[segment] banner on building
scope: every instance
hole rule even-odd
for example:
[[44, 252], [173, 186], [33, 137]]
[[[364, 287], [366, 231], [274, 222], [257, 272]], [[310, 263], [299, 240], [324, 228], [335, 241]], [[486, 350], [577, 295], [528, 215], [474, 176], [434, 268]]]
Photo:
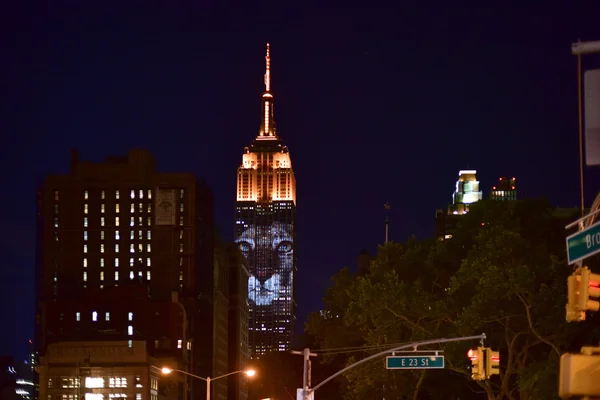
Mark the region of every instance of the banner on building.
[[155, 225], [159, 226], [162, 225], [175, 225], [176, 221], [176, 194], [174, 189], [165, 189], [157, 188], [155, 196]]

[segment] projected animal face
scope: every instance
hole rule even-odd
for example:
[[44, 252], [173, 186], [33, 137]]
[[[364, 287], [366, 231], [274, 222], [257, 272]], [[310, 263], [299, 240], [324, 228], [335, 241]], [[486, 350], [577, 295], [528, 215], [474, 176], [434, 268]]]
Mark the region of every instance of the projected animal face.
[[236, 242], [244, 256], [248, 261], [251, 274], [248, 282], [249, 300], [256, 305], [269, 305], [278, 298], [281, 290], [291, 286], [291, 282], [293, 263], [293, 238], [291, 234], [291, 224], [274, 222], [270, 225], [252, 226], [245, 229], [241, 235], [237, 238]]

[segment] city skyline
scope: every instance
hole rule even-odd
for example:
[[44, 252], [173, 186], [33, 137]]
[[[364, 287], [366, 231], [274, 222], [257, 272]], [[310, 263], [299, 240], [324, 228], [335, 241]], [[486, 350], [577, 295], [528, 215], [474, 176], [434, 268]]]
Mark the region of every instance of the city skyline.
[[[173, 9], [170, 15], [151, 14], [139, 19], [127, 18], [135, 12], [92, 19], [83, 16], [65, 21], [61, 10], [52, 10], [23, 37], [8, 66], [14, 78], [8, 85], [8, 112], [11, 117], [5, 131], [14, 135], [2, 143], [14, 149], [1, 162], [5, 170], [14, 172], [6, 177], [7, 194], [0, 203], [10, 212], [3, 218], [2, 255], [2, 316], [15, 325], [13, 336], [0, 353], [14, 351], [23, 358], [32, 329], [33, 289], [35, 179], [68, 170], [68, 151], [76, 146], [88, 160], [144, 146], [154, 153], [161, 169], [187, 171], [204, 178], [215, 191], [217, 224], [225, 240], [233, 240], [232, 215], [235, 168], [239, 163], [239, 152], [254, 134], [258, 118], [255, 104], [264, 65], [257, 56], [269, 40], [277, 50], [278, 71], [273, 78], [278, 100], [278, 124], [294, 154], [294, 168], [299, 184], [298, 200], [302, 205], [302, 229], [298, 233], [298, 252], [302, 269], [298, 279], [299, 330], [308, 311], [317, 311], [330, 276], [345, 265], [356, 269], [356, 258], [363, 247], [372, 250], [384, 240], [384, 201], [390, 201], [390, 240], [403, 241], [413, 232], [422, 238], [434, 234], [433, 211], [450, 203], [449, 192], [459, 170], [476, 167], [485, 192], [500, 175], [517, 176], [520, 198], [548, 195], [556, 206], [578, 206], [578, 189], [576, 68], [569, 44], [577, 39], [598, 39], [590, 10], [561, 10], [544, 19], [530, 13], [498, 15], [472, 10], [466, 16], [448, 9], [450, 24], [443, 18], [426, 19], [423, 10], [411, 10], [413, 19], [394, 13], [371, 11], [360, 13], [323, 11], [322, 16], [299, 15], [294, 19], [258, 12], [183, 12]], [[588, 205], [595, 193], [598, 171], [586, 167], [586, 194]], [[22, 32], [16, 21], [31, 21], [30, 13], [24, 9], [16, 13], [10, 28]], [[597, 57], [584, 58], [584, 68], [599, 68]]]

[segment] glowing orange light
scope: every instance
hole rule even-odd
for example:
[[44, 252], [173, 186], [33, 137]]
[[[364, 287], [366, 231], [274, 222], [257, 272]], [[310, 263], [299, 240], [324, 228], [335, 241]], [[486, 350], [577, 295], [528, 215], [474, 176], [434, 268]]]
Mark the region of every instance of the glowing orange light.
[[473, 349], [469, 349], [467, 353], [467, 357], [473, 361], [478, 359], [478, 355]]
[[498, 179], [501, 181], [504, 179], [501, 177]]

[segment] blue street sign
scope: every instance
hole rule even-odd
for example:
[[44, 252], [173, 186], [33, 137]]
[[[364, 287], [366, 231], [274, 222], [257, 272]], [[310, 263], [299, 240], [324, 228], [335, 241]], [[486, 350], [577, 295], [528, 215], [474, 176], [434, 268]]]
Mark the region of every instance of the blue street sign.
[[388, 356], [386, 359], [386, 368], [389, 369], [444, 369], [444, 356]]
[[597, 223], [581, 231], [574, 233], [566, 238], [567, 253], [569, 266], [583, 259], [600, 252], [600, 223]]

